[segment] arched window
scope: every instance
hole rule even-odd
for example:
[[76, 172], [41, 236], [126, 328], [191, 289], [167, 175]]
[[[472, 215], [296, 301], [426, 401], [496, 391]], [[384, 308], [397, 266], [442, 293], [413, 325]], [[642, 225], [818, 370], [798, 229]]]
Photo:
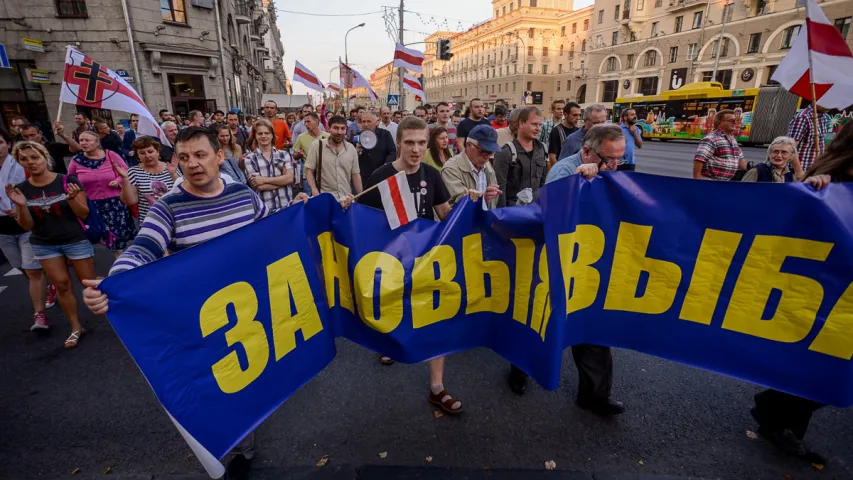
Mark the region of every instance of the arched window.
[[586, 51], [586, 40], [584, 40], [582, 41], [581, 50], [582, 52]]
[[577, 91], [576, 101], [581, 104], [585, 103], [586, 89], [586, 85], [582, 85]]

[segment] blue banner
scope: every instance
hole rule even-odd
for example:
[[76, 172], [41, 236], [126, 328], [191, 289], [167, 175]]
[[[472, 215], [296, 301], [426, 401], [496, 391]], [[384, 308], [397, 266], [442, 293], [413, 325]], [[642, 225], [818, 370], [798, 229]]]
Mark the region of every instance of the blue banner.
[[853, 405], [853, 214], [853, 186], [834, 184], [820, 193], [802, 184], [717, 183], [617, 172], [588, 181], [573, 175], [545, 187], [537, 204], [487, 211], [467, 199], [454, 207], [446, 222], [417, 221], [391, 232], [383, 212], [356, 204], [344, 212], [330, 195], [323, 195], [214, 240], [137, 269], [107, 278], [100, 287], [111, 297], [108, 318], [167, 411], [186, 434], [219, 459], [335, 357], [335, 338], [344, 337], [402, 362], [416, 362], [475, 347], [488, 347], [526, 371], [546, 389], [557, 389], [563, 349], [577, 343], [592, 343], [633, 349], [839, 406]]

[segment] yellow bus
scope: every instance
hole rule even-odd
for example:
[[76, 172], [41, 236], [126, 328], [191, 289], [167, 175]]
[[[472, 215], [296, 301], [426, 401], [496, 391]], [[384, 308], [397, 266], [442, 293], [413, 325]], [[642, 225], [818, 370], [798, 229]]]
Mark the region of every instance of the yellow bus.
[[[720, 82], [700, 82], [687, 84], [676, 90], [665, 91], [658, 95], [634, 95], [617, 98], [613, 105], [612, 117], [613, 123], [619, 123], [622, 111], [632, 107], [637, 113], [638, 123], [643, 129], [643, 135], [647, 138], [657, 138], [663, 141], [671, 139], [700, 139], [713, 130], [715, 113], [723, 109], [734, 110], [737, 118], [736, 139], [743, 144], [767, 144], [777, 136], [786, 134], [788, 123], [798, 110], [800, 98], [777, 86], [730, 90], [724, 90]], [[845, 121], [847, 115], [842, 112]]]

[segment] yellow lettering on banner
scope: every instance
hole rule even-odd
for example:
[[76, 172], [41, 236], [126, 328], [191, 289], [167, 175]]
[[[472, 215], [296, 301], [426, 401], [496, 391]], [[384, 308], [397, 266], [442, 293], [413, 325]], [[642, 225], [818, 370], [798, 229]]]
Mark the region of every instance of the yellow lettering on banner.
[[[508, 265], [500, 260], [484, 260], [483, 255], [481, 234], [472, 234], [463, 238], [463, 264], [467, 295], [467, 301], [466, 314], [483, 312], [502, 313], [506, 312], [509, 304], [509, 290], [510, 278]], [[486, 298], [485, 278], [488, 274], [490, 281], [490, 295]]]
[[245, 282], [238, 282], [221, 289], [208, 298], [202, 307], [199, 314], [202, 337], [210, 335], [229, 324], [227, 310], [229, 303], [234, 306], [237, 323], [224, 334], [229, 348], [237, 343], [241, 344], [245, 352], [248, 364], [244, 371], [240, 364], [238, 354], [233, 350], [212, 366], [212, 372], [221, 390], [227, 394], [239, 392], [260, 376], [269, 360], [269, 346], [263, 325], [255, 319], [258, 308], [257, 297], [251, 285]]
[[348, 248], [334, 241], [331, 232], [324, 232], [318, 236], [318, 241], [320, 245], [325, 282], [327, 300], [329, 304], [329, 308], [336, 306], [335, 285], [335, 279], [338, 280], [340, 296], [340, 306], [354, 313], [353, 301], [352, 297], [349, 273], [348, 272]]
[[822, 328], [808, 349], [847, 360], [853, 359], [853, 283], [845, 291], [835, 305], [826, 320]]
[[679, 318], [685, 320], [703, 324], [710, 325], [718, 302], [721, 291], [732, 261], [742, 238], [742, 234], [712, 229], [706, 229], [695, 264], [689, 287], [683, 303]]
[[[416, 258], [412, 274], [412, 290], [411, 299], [413, 328], [419, 328], [451, 318], [457, 314], [461, 305], [461, 286], [453, 280], [457, 273], [456, 258], [453, 248], [447, 245], [439, 245], [427, 252], [424, 256]], [[434, 292], [438, 292], [438, 306], [434, 308]], [[434, 264], [438, 264], [438, 276], [436, 277], [434, 270]]]
[[[677, 264], [663, 260], [650, 258], [646, 256], [653, 227], [621, 222], [617, 238], [604, 309], [651, 314], [660, 314], [666, 312], [671, 307], [681, 280], [681, 269]], [[642, 272], [648, 272], [648, 281], [642, 297], [635, 296]]]
[[[599, 227], [592, 225], [577, 225], [575, 232], [559, 235], [559, 253], [563, 276], [566, 299], [566, 314], [586, 308], [594, 303], [600, 284], [600, 273], [592, 265], [600, 259], [603, 253], [605, 239], [603, 231]], [[578, 257], [574, 258], [575, 246], [578, 246]]]
[[[779, 342], [793, 343], [801, 341], [810, 333], [823, 297], [823, 286], [812, 278], [779, 271], [788, 256], [819, 261], [825, 261], [834, 244], [829, 243], [777, 236], [757, 235], [754, 240], [738, 278], [723, 321], [722, 328]], [[773, 317], [768, 320], [761, 319], [773, 289], [781, 290], [781, 297]]]
[[[280, 359], [296, 348], [296, 342], [295, 333], [300, 330], [305, 341], [324, 329], [318, 312], [312, 291], [300, 258], [298, 252], [289, 255], [267, 266], [267, 271], [270, 306], [276, 361]], [[292, 312], [290, 299], [292, 295], [297, 313]]]
[[[529, 307], [530, 294], [533, 278], [533, 268], [535, 257], [535, 252], [536, 246], [532, 239], [511, 239], [516, 248], [515, 275], [515, 287], [513, 303], [513, 319], [521, 323], [526, 325]], [[532, 321], [536, 321], [535, 315]]]
[[537, 286], [534, 293], [533, 310], [531, 324], [531, 328], [540, 333], [541, 338], [544, 342], [547, 327], [551, 312], [549, 277], [547, 261], [546, 247], [543, 246], [540, 254], [539, 265], [539, 274], [541, 281]]
[[[362, 257], [356, 265], [354, 275], [356, 298], [361, 319], [370, 327], [382, 333], [388, 333], [392, 331], [401, 323], [403, 314], [404, 276], [405, 272], [403, 266], [399, 260], [389, 254], [382, 252], [371, 252]], [[379, 318], [374, 320], [374, 298], [375, 278], [376, 270], [380, 270], [379, 307]]]

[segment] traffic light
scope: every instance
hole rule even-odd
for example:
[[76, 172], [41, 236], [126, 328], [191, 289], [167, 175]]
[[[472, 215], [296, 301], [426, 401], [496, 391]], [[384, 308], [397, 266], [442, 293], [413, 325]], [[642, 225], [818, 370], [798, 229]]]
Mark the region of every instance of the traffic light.
[[453, 55], [450, 51], [451, 47], [450, 40], [448, 39], [439, 39], [437, 44], [438, 58], [440, 60], [450, 60]]

